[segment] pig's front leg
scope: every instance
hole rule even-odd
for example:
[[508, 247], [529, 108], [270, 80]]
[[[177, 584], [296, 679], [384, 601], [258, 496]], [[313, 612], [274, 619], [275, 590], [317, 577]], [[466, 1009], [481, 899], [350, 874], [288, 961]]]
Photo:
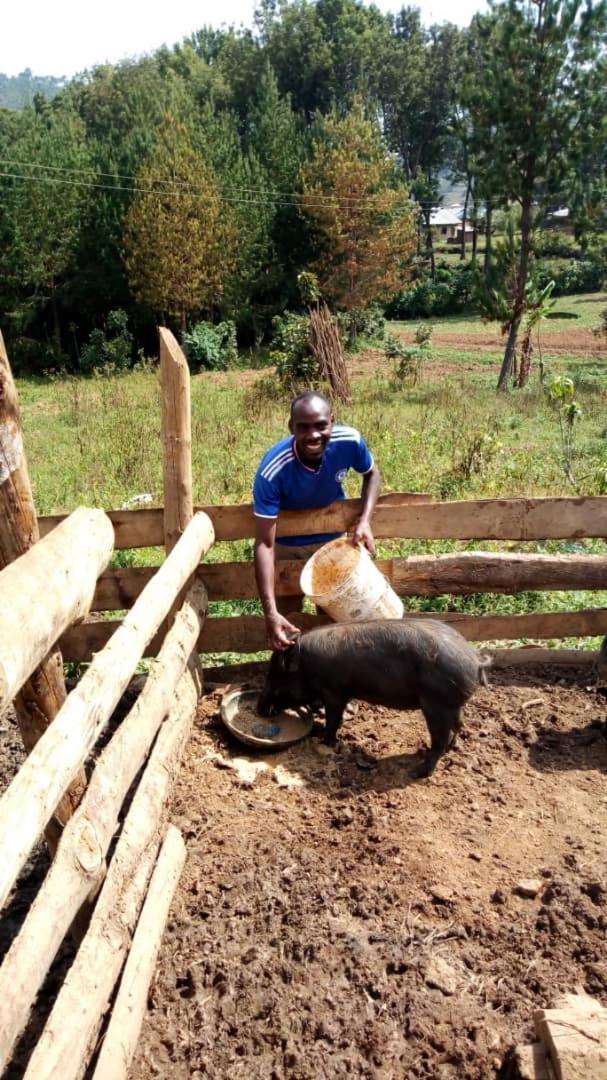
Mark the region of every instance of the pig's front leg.
[[333, 703], [325, 703], [325, 732], [323, 740], [324, 744], [330, 746], [335, 746], [337, 737], [337, 733], [342, 721], [346, 702], [337, 704]]

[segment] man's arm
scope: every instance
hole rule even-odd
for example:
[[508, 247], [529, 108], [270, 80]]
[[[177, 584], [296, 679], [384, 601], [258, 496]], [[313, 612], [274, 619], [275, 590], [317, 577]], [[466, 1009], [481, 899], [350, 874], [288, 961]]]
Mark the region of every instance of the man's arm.
[[275, 549], [276, 519], [256, 518], [256, 530], [254, 554], [255, 573], [258, 590], [264, 612], [269, 643], [272, 649], [282, 651], [292, 644], [293, 638], [302, 632], [279, 613], [276, 606], [275, 591]]
[[372, 469], [364, 475], [361, 492], [362, 508], [361, 513], [354, 527], [353, 538], [354, 543], [364, 543], [372, 556], [376, 554], [375, 542], [371, 526], [371, 521], [381, 487], [381, 474], [377, 466], [373, 465]]

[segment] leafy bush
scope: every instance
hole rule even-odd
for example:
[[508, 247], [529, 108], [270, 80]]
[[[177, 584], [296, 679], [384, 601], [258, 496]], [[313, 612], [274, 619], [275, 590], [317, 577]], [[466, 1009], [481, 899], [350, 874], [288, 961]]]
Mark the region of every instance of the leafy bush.
[[542, 259], [550, 258], [578, 259], [582, 257], [582, 252], [578, 244], [573, 236], [556, 232], [544, 231], [539, 233], [534, 245], [535, 251], [537, 256]]
[[400, 389], [410, 380], [415, 386], [420, 376], [423, 362], [431, 356], [432, 348], [431, 341], [433, 329], [431, 325], [423, 323], [418, 326], [415, 335], [415, 343], [411, 345], [406, 345], [392, 334], [386, 335], [384, 352], [387, 359], [397, 361], [394, 371], [394, 379], [396, 384]]
[[378, 342], [383, 340], [385, 331], [385, 316], [381, 307], [377, 305], [372, 305], [364, 309], [357, 309], [347, 312], [342, 312], [337, 315], [339, 329], [342, 337], [350, 347], [360, 336], [371, 342]]
[[104, 329], [97, 328], [91, 331], [87, 342], [82, 349], [80, 356], [80, 369], [86, 373], [90, 373], [97, 369], [109, 367], [114, 370], [125, 370], [131, 365], [133, 354], [133, 336], [128, 329], [128, 315], [122, 308], [109, 311]]
[[546, 260], [537, 264], [535, 274], [538, 285], [542, 288], [548, 284], [550, 280], [554, 280], [553, 296], [566, 295], [587, 292], [599, 291], [602, 287], [605, 274], [605, 269], [601, 261], [588, 258], [577, 260], [572, 260], [566, 264]]
[[192, 370], [225, 370], [231, 364], [235, 363], [238, 357], [235, 323], [229, 319], [216, 325], [202, 321], [194, 325], [190, 332], [184, 332], [182, 340]]
[[310, 316], [287, 312], [283, 315], [275, 317], [273, 321], [273, 334], [270, 358], [275, 365], [278, 378], [282, 385], [292, 390], [300, 386], [313, 386], [319, 383], [318, 361], [312, 354], [309, 341], [310, 327]]
[[405, 319], [426, 318], [459, 313], [470, 307], [473, 284], [473, 267], [465, 263], [458, 266], [438, 265], [434, 279], [427, 275], [415, 281], [410, 288], [402, 292], [390, 302], [386, 310], [386, 316], [390, 319]]

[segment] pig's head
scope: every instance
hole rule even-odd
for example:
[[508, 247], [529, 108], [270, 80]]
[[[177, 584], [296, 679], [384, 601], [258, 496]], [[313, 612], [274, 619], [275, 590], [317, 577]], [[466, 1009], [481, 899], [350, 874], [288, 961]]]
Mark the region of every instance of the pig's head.
[[312, 696], [306, 685], [300, 670], [300, 663], [299, 642], [297, 641], [286, 650], [274, 652], [271, 658], [269, 672], [258, 702], [257, 709], [261, 716], [272, 716], [286, 708], [308, 703]]

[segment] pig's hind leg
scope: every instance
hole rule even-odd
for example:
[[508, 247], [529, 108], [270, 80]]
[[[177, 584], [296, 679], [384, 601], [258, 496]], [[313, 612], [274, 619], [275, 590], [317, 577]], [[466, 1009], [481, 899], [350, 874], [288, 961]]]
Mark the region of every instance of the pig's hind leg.
[[327, 746], [335, 746], [337, 738], [337, 733], [342, 722], [344, 710], [347, 702], [333, 703], [325, 702], [325, 731], [323, 741]]
[[450, 707], [433, 703], [422, 703], [421, 708], [426, 720], [431, 740], [431, 746], [426, 755], [424, 762], [415, 771], [414, 775], [419, 778], [428, 777], [433, 773], [439, 760], [452, 745], [458, 732], [462, 727], [461, 712], [460, 707]]

